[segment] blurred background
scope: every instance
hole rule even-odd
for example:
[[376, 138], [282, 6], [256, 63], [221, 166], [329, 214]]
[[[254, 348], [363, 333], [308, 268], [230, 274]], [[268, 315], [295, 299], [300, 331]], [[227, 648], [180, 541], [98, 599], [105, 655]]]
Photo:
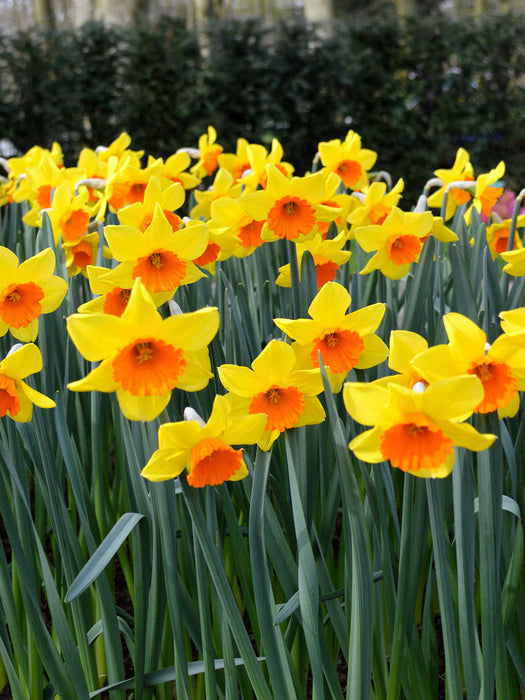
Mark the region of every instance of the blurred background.
[[445, 0], [441, 3], [426, 0], [194, 0], [185, 3], [162, 0], [0, 0], [0, 147], [5, 157], [37, 144], [49, 148], [54, 140], [60, 142], [68, 165], [73, 165], [82, 147], [108, 144], [124, 130], [132, 136], [132, 146], [156, 157], [166, 157], [182, 146], [193, 146], [210, 123], [218, 130], [218, 143], [233, 151], [239, 136], [269, 146], [273, 137], [280, 139], [286, 157], [301, 175], [310, 168], [319, 141], [344, 137], [350, 128], [361, 134], [364, 147], [378, 151], [377, 167], [406, 180], [405, 197], [412, 204], [435, 168], [452, 166], [458, 146], [468, 149], [477, 174], [504, 160], [507, 165], [506, 184], [517, 190], [525, 185], [525, 67], [523, 40], [525, 29], [525, 0]]

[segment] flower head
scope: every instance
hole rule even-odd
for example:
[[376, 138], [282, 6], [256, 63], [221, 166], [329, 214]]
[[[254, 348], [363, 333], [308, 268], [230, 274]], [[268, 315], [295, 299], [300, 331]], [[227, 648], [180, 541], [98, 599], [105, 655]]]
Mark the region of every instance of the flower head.
[[255, 220], [264, 222], [262, 237], [266, 240], [288, 239], [297, 242], [312, 237], [318, 231], [317, 222], [334, 221], [341, 213], [341, 208], [322, 204], [326, 197], [326, 181], [322, 171], [308, 176], [287, 178], [276, 166], [267, 165], [268, 179], [266, 189], [242, 195], [239, 201], [244, 210]]
[[[440, 179], [443, 184], [428, 198], [428, 205], [431, 207], [441, 207], [446, 189], [451, 183], [472, 181], [472, 190], [474, 187], [474, 173], [473, 168], [470, 162], [470, 155], [465, 149], [459, 148], [456, 154], [455, 161], [451, 169], [439, 169], [435, 171], [436, 177]], [[469, 189], [464, 189], [457, 187], [453, 187], [448, 191], [445, 218], [445, 222], [452, 218], [458, 206], [472, 202], [472, 194]]]
[[334, 282], [327, 282], [316, 295], [308, 310], [311, 319], [288, 320], [280, 318], [274, 319], [275, 324], [300, 345], [307, 347], [313, 367], [319, 367], [318, 353], [320, 352], [324, 366], [330, 369], [331, 373], [340, 376], [339, 388], [349, 371], [354, 368], [365, 369], [381, 363], [388, 356], [388, 347], [375, 333], [383, 317], [385, 310], [384, 304], [378, 303], [350, 313], [346, 313], [351, 301], [350, 293], [341, 285]]
[[357, 383], [347, 383], [343, 388], [343, 397], [347, 411], [357, 422], [375, 427], [360, 434], [351, 441], [349, 446], [358, 458], [366, 462], [377, 463], [388, 460], [392, 466], [419, 477], [444, 478], [451, 472], [454, 462], [454, 445], [476, 451], [480, 451], [490, 446], [495, 439], [494, 435], [478, 433], [470, 424], [461, 422], [473, 412], [482, 395], [482, 389], [474, 377], [463, 376], [441, 380], [426, 387], [418, 382], [412, 389], [394, 384], [385, 385]]
[[321, 162], [326, 171], [333, 172], [339, 176], [347, 189], [362, 190], [368, 185], [368, 172], [376, 162], [377, 153], [371, 150], [362, 148], [360, 135], [352, 130], [349, 130], [344, 140], [334, 139], [330, 141], [318, 143], [318, 149]]
[[159, 448], [155, 451], [142, 472], [143, 476], [152, 481], [161, 481], [177, 477], [185, 468], [188, 472], [188, 483], [192, 486], [218, 485], [226, 481], [240, 480], [248, 474], [243, 458], [241, 449], [234, 449], [232, 445], [254, 444], [260, 438], [266, 422], [265, 416], [260, 414], [239, 416], [233, 414], [227, 396], [216, 396], [210, 416], [206, 423], [191, 411], [186, 411], [187, 420], [162, 425], [159, 430]]
[[68, 287], [66, 280], [52, 274], [55, 268], [55, 252], [48, 248], [20, 263], [16, 255], [6, 247], [0, 247], [0, 337], [6, 334], [8, 329], [14, 337], [23, 342], [33, 342], [38, 335], [39, 315], [52, 312], [60, 305], [66, 294]]
[[87, 360], [101, 363], [84, 378], [69, 384], [68, 389], [76, 391], [89, 391], [116, 392], [123, 414], [132, 420], [154, 420], [166, 406], [175, 387], [194, 392], [205, 387], [212, 375], [207, 347], [218, 330], [219, 320], [217, 309], [211, 307], [163, 319], [141, 281], [136, 279], [126, 308], [120, 316], [109, 314], [74, 314], [67, 319], [68, 331], [76, 347]]
[[[311, 253], [314, 261], [317, 285], [320, 288], [329, 281], [333, 281], [340, 267], [350, 259], [351, 255], [351, 251], [342, 250], [347, 240], [345, 232], [341, 232], [335, 238], [324, 240], [318, 232], [313, 238], [296, 244], [297, 258], [299, 269], [299, 277], [301, 273], [301, 262], [304, 254], [307, 250]], [[277, 286], [291, 287], [292, 283], [291, 278], [290, 264], [279, 267], [279, 275], [276, 281]]]
[[32, 418], [33, 405], [43, 408], [51, 408], [56, 405], [54, 401], [36, 390], [22, 380], [28, 376], [42, 370], [42, 359], [40, 351], [36, 345], [29, 343], [28, 344], [14, 346], [5, 359], [0, 362], [0, 416], [8, 416], [18, 422], [27, 422]]
[[219, 367], [218, 371], [221, 382], [230, 394], [229, 398], [234, 411], [240, 415], [264, 413], [266, 417], [265, 429], [257, 444], [263, 449], [269, 449], [277, 437], [286, 429], [322, 422], [325, 416], [324, 410], [316, 396], [323, 390], [321, 375], [318, 369], [297, 369], [295, 353], [291, 346], [282, 341], [272, 340], [252, 363], [251, 368], [227, 364]]
[[412, 263], [418, 261], [424, 240], [432, 230], [433, 222], [433, 217], [430, 212], [418, 213], [406, 213], [396, 207], [394, 206], [381, 225], [373, 225], [363, 226], [355, 229], [355, 237], [360, 246], [367, 252], [377, 251], [360, 272], [365, 275], [378, 268], [387, 277], [391, 279], [400, 279], [407, 274]]

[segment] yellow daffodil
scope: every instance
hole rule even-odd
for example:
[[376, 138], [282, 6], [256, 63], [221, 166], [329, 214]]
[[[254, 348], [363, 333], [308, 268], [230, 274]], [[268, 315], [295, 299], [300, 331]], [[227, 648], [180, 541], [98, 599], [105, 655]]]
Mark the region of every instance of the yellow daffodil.
[[305, 346], [310, 357], [312, 367], [319, 367], [318, 355], [320, 351], [324, 366], [334, 375], [339, 375], [339, 390], [348, 372], [353, 368], [364, 369], [374, 366], [385, 360], [388, 355], [388, 347], [375, 333], [380, 324], [385, 312], [385, 304], [379, 303], [346, 314], [351, 302], [350, 293], [341, 285], [334, 282], [327, 282], [321, 289], [313, 300], [308, 310], [311, 319], [290, 320], [279, 318], [274, 319], [275, 324], [301, 346]]
[[265, 221], [261, 235], [264, 240], [288, 239], [297, 242], [310, 238], [318, 231], [317, 222], [333, 222], [341, 213], [341, 209], [320, 203], [326, 199], [326, 181], [322, 172], [302, 177], [293, 177], [289, 180], [275, 165], [267, 165], [268, 176], [266, 189], [242, 195], [239, 201], [244, 210], [257, 221]]
[[352, 130], [349, 130], [344, 140], [334, 139], [327, 142], [321, 142], [317, 145], [321, 162], [325, 170], [336, 173], [341, 179], [347, 189], [361, 190], [368, 185], [368, 172], [375, 164], [377, 157], [377, 153], [371, 150], [362, 148], [360, 135]]
[[[492, 224], [486, 229], [486, 239], [493, 260], [500, 255], [507, 252], [512, 219], [506, 219]], [[516, 231], [514, 238], [513, 250], [518, 250], [524, 248], [520, 237]], [[525, 213], [517, 217], [517, 228], [525, 227]]]
[[232, 175], [236, 183], [240, 181], [246, 172], [250, 170], [251, 167], [248, 155], [248, 148], [249, 144], [247, 140], [243, 138], [237, 139], [236, 153], [221, 153], [218, 157], [218, 167], [228, 170]]
[[[349, 194], [339, 192], [341, 180], [334, 172], [327, 172], [325, 175], [325, 198], [321, 203], [322, 205], [335, 208], [341, 211], [333, 221], [338, 233], [344, 232], [346, 238], [348, 236], [348, 226], [347, 222], [350, 212], [360, 205], [358, 200]], [[328, 235], [329, 229], [332, 221], [317, 221], [318, 231], [325, 240]]]
[[272, 340], [252, 363], [251, 368], [227, 364], [220, 366], [218, 371], [221, 382], [230, 394], [229, 398], [234, 412], [240, 415], [264, 413], [267, 418], [263, 434], [257, 443], [262, 449], [267, 450], [285, 429], [322, 422], [325, 417], [325, 412], [317, 396], [323, 389], [322, 380], [319, 369], [297, 369], [295, 353], [291, 346], [282, 341]]
[[30, 200], [31, 208], [23, 217], [23, 221], [30, 226], [38, 227], [41, 223], [42, 210], [51, 208], [53, 192], [59, 185], [64, 184], [73, 189], [76, 181], [86, 174], [76, 168], [67, 169], [59, 167], [50, 154], [45, 154], [37, 166], [29, 167], [26, 172], [26, 177], [20, 183], [13, 195], [14, 201]]
[[23, 379], [42, 370], [42, 359], [40, 351], [36, 345], [29, 343], [24, 345], [17, 345], [12, 348], [7, 356], [0, 363], [0, 416], [8, 416], [18, 422], [26, 422], [32, 419], [33, 405], [43, 408], [52, 408], [56, 405], [54, 401], [25, 383]]
[[482, 174], [477, 177], [475, 191], [472, 206], [465, 214], [465, 219], [468, 225], [471, 219], [472, 208], [488, 217], [504, 189], [502, 186], [494, 186], [503, 176], [505, 172], [505, 165], [502, 160], [498, 165], [487, 173]]
[[[472, 181], [472, 191], [474, 188], [474, 173], [473, 168], [470, 162], [470, 155], [465, 149], [459, 148], [456, 154], [455, 161], [451, 169], [439, 169], [434, 172], [437, 178], [441, 179], [442, 185], [428, 197], [428, 207], [441, 207], [446, 188], [453, 182], [464, 182]], [[472, 192], [468, 189], [464, 189], [457, 187], [453, 187], [448, 191], [445, 217], [445, 221], [451, 220], [458, 206], [469, 203], [472, 199]]]
[[343, 396], [346, 409], [353, 419], [362, 424], [374, 427], [360, 434], [351, 441], [349, 446], [358, 459], [372, 463], [387, 461], [394, 467], [422, 478], [443, 478], [449, 475], [454, 465], [454, 446], [480, 451], [490, 446], [495, 439], [495, 435], [478, 433], [470, 424], [461, 422], [473, 412], [483, 396], [482, 387], [475, 377], [461, 376], [438, 381], [426, 387], [422, 382], [416, 383], [412, 389], [394, 384], [385, 385], [358, 383], [346, 383], [343, 388]]
[[72, 242], [77, 241], [85, 235], [87, 231], [91, 216], [91, 210], [87, 203], [90, 196], [87, 188], [83, 188], [83, 190], [80, 194], [75, 196], [73, 188], [68, 185], [59, 185], [56, 189], [52, 199], [51, 208], [48, 212], [49, 217], [52, 228], [55, 245], [58, 245], [59, 241], [68, 242]]
[[85, 234], [82, 238], [75, 241], [67, 241], [62, 243], [62, 247], [64, 251], [67, 270], [70, 277], [80, 274], [87, 278], [87, 269], [96, 259], [99, 242], [99, 235], [97, 231]]
[[159, 447], [154, 453], [142, 471], [142, 476], [152, 481], [161, 481], [176, 478], [185, 468], [188, 472], [188, 483], [194, 487], [212, 486], [244, 478], [248, 472], [244, 462], [241, 449], [234, 449], [232, 445], [253, 444], [259, 440], [266, 422], [266, 417], [261, 414], [239, 416], [233, 414], [226, 396], [216, 396], [210, 416], [206, 424], [194, 411], [186, 409], [185, 414], [186, 420], [162, 425], [158, 433]]
[[214, 173], [218, 166], [218, 155], [223, 152], [223, 147], [216, 142], [217, 132], [213, 126], [208, 126], [207, 133], [200, 136], [198, 141], [199, 159], [190, 169], [191, 173], [200, 178], [204, 178], [206, 175], [210, 176]]
[[212, 202], [222, 198], [237, 199], [241, 193], [242, 185], [235, 182], [234, 176], [227, 169], [219, 168], [216, 174], [212, 186], [207, 190], [203, 191], [195, 190], [194, 196], [197, 203], [192, 209], [190, 213], [191, 217], [195, 219], [201, 218], [207, 221], [210, 217], [211, 206]]
[[68, 288], [67, 282], [60, 277], [53, 275], [56, 260], [54, 251], [48, 248], [19, 264], [17, 256], [7, 248], [0, 246], [0, 337], [10, 331], [15, 338], [23, 342], [33, 342], [38, 335], [39, 315], [52, 312], [59, 306], [64, 298]]
[[100, 161], [108, 163], [111, 158], [116, 156], [118, 159], [123, 160], [131, 157], [135, 163], [139, 163], [145, 151], [133, 151], [129, 149], [132, 140], [129, 134], [123, 131], [116, 139], [107, 146], [99, 146], [96, 150], [96, 154]]
[[432, 229], [433, 217], [430, 212], [407, 214], [398, 208], [394, 206], [381, 225], [372, 225], [356, 228], [355, 237], [360, 246], [367, 252], [377, 251], [359, 274], [367, 274], [378, 268], [387, 277], [391, 279], [400, 279], [408, 273], [411, 264], [419, 259], [423, 242]]
[[147, 290], [151, 292], [175, 292], [180, 285], [192, 283], [204, 276], [192, 261], [202, 255], [208, 243], [208, 230], [205, 222], [198, 222], [175, 231], [163, 212], [161, 205], [157, 204], [151, 224], [143, 231], [132, 226], [116, 225], [107, 225], [104, 231], [110, 252], [120, 265], [107, 273], [107, 280], [116, 286], [130, 288], [134, 279], [140, 277]]
[[505, 334], [500, 335], [491, 345], [487, 343], [486, 334], [474, 322], [458, 313], [448, 313], [442, 318], [449, 340], [448, 345], [435, 346], [420, 354], [413, 360], [414, 368], [428, 381], [432, 382], [438, 379], [466, 374], [475, 375], [479, 380], [483, 390], [482, 398], [474, 410], [480, 413], [487, 413], [497, 410], [500, 417], [515, 415], [519, 407], [519, 390], [525, 389], [525, 374], [521, 370], [525, 356], [525, 346], [519, 346]]
[[[314, 262], [318, 289], [322, 287], [326, 282], [333, 281], [340, 267], [350, 259], [351, 255], [351, 251], [342, 250], [346, 240], [346, 233], [342, 232], [335, 237], [336, 238], [324, 240], [318, 232], [313, 238], [296, 244], [297, 255], [297, 259], [299, 267], [299, 278], [301, 273], [301, 263], [303, 255], [307, 251], [311, 252]], [[277, 277], [276, 284], [283, 287], [291, 287], [291, 279], [290, 264], [279, 267], [279, 276]]]
[[386, 183], [382, 182], [373, 182], [367, 190], [362, 203], [357, 200], [357, 204], [348, 216], [347, 220], [351, 225], [349, 238], [354, 238], [354, 232], [357, 227], [368, 225], [381, 225], [391, 211], [392, 207], [397, 205], [401, 197], [404, 186], [404, 182], [401, 178], [392, 189], [388, 193]]
[[282, 146], [278, 140], [273, 138], [270, 153], [262, 144], [249, 144], [247, 147], [247, 152], [250, 168], [243, 176], [241, 181], [245, 189], [249, 191], [254, 191], [260, 187], [265, 189], [267, 185], [267, 171], [266, 166], [270, 164], [274, 165], [287, 179], [291, 178], [295, 168], [290, 163], [282, 161], [284, 152]]
[[210, 234], [215, 230], [221, 230], [228, 229], [231, 237], [231, 248], [227, 248], [229, 254], [240, 258], [248, 256], [257, 248], [262, 246], [264, 242], [261, 237], [263, 222], [254, 220], [242, 207], [238, 200], [222, 198], [211, 202], [211, 218], [208, 223]]
[[218, 331], [219, 316], [216, 308], [208, 308], [163, 319], [141, 281], [136, 279], [127, 305], [121, 316], [106, 314], [74, 314], [67, 319], [67, 329], [74, 344], [86, 360], [101, 363], [85, 377], [68, 385], [69, 390], [115, 392], [123, 414], [131, 420], [154, 420], [168, 404], [173, 389], [177, 387], [188, 391], [198, 391], [207, 385], [212, 374], [207, 346]]
[[175, 212], [183, 206], [185, 198], [185, 191], [180, 183], [170, 183], [162, 178], [152, 176], [149, 180], [144, 191], [143, 200], [126, 206], [119, 210], [119, 224], [137, 228], [144, 232], [152, 222], [155, 211], [158, 203], [175, 232], [181, 225], [181, 219]]
[[[169, 156], [162, 164], [161, 173], [163, 178], [170, 180], [172, 182], [181, 184], [185, 190], [193, 189], [200, 184], [201, 179], [190, 173], [186, 172], [190, 165], [191, 161], [190, 155], [187, 152], [181, 151]], [[152, 158], [150, 155], [148, 164], [152, 163]]]

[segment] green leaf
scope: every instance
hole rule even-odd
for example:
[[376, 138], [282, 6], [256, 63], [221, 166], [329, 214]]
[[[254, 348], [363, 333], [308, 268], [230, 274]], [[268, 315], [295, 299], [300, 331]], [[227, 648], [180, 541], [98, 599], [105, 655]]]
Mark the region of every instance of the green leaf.
[[105, 568], [112, 560], [118, 550], [135, 526], [145, 515], [137, 513], [127, 513], [122, 515], [79, 573], [71, 585], [65, 596], [65, 601], [70, 602], [80, 595], [95, 581]]

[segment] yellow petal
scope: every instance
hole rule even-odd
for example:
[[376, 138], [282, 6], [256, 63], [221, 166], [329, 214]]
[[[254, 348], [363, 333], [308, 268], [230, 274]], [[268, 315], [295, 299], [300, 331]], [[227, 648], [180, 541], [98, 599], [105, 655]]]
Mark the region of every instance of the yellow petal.
[[152, 421], [164, 410], [169, 402], [171, 395], [171, 391], [161, 396], [136, 396], [118, 387], [116, 394], [123, 415], [130, 420], [139, 421]]
[[350, 442], [349, 447], [354, 453], [356, 457], [362, 461], [373, 463], [377, 463], [385, 461], [380, 449], [380, 436], [383, 431], [381, 428], [377, 427], [359, 434]]
[[178, 476], [190, 462], [192, 453], [185, 450], [178, 451], [170, 448], [160, 449], [155, 451], [141, 473], [141, 475], [151, 481], [156, 482], [162, 481], [174, 478]]

